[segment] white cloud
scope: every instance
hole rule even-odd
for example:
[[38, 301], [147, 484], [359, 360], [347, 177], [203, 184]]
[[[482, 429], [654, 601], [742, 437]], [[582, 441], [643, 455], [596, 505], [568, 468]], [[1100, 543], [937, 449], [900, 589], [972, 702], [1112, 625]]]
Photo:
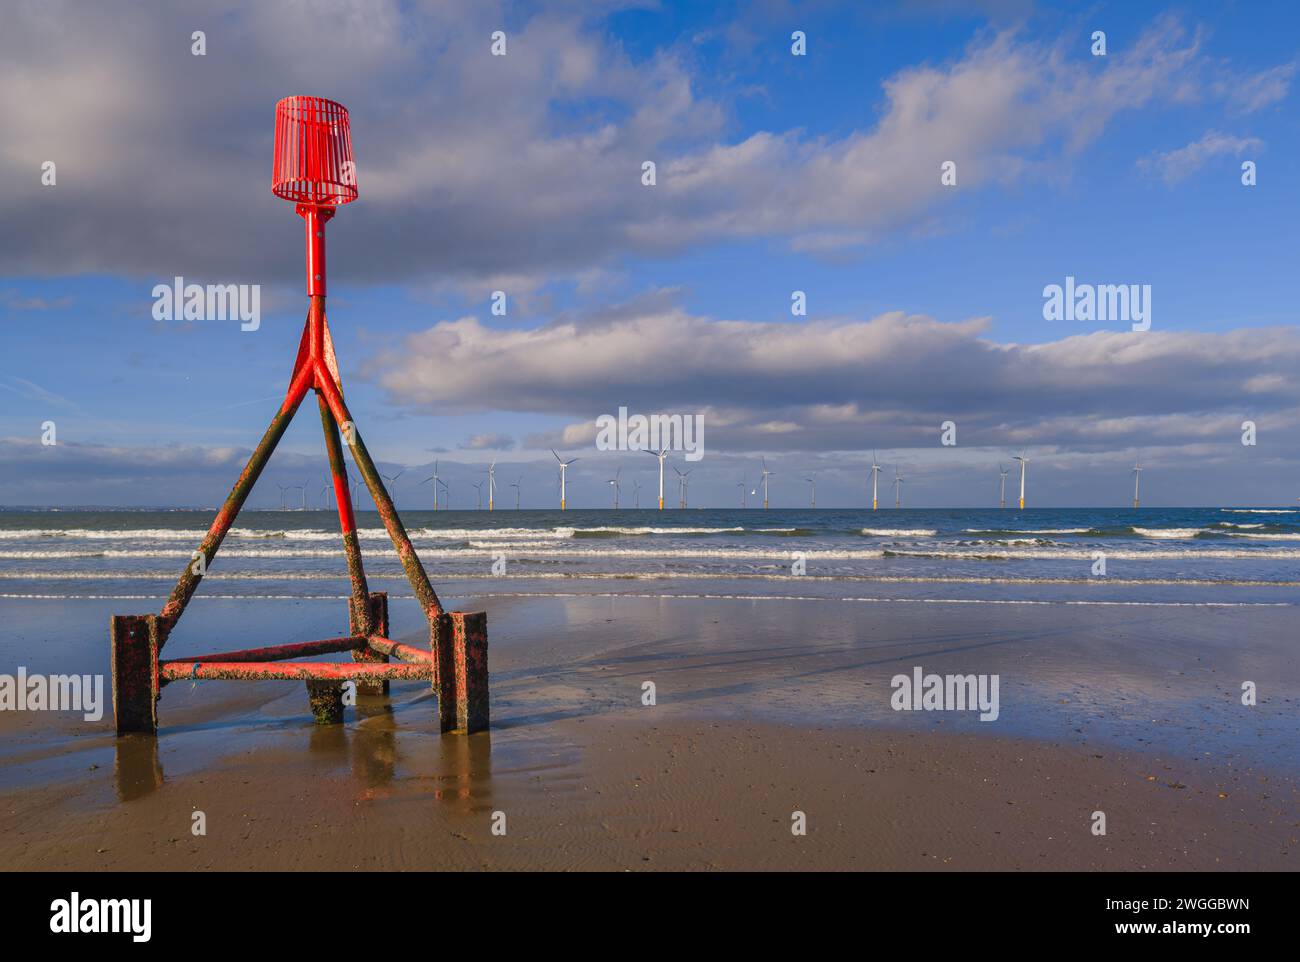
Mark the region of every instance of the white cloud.
[[1224, 156], [1240, 156], [1248, 151], [1259, 151], [1264, 147], [1262, 140], [1252, 137], [1237, 137], [1214, 130], [1210, 130], [1197, 140], [1173, 151], [1153, 153], [1139, 159], [1138, 164], [1139, 168], [1162, 178], [1166, 184], [1173, 185], [1187, 178], [1201, 169], [1213, 159]]

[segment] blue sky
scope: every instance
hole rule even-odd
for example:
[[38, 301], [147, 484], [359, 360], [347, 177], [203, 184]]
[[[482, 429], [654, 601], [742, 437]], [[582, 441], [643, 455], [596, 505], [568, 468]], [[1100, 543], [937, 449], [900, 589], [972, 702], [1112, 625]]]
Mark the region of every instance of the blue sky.
[[[489, 459], [532, 478], [533, 505], [551, 501], [552, 445], [582, 459], [572, 501], [603, 505], [615, 465], [652, 475], [643, 456], [594, 450], [594, 418], [618, 409], [705, 414], [707, 455], [692, 478], [693, 502], [730, 504], [738, 476], [765, 455], [788, 476], [818, 472], [819, 504], [856, 504], [873, 447], [908, 471], [913, 504], [979, 504], [1010, 452], [1032, 449], [1040, 504], [1123, 504], [1133, 460], [1143, 458], [1149, 504], [1291, 503], [1297, 484], [1293, 237], [1297, 221], [1296, 12], [1290, 4], [881, 4], [338, 4], [318, 37], [291, 35], [288, 13], [249, 3], [185, 4], [139, 21], [74, 2], [22, 8], [0, 42], [0, 220], [0, 504], [206, 505], [219, 501], [282, 397], [304, 316], [301, 221], [268, 191], [272, 105], [289, 92], [335, 97], [351, 109], [361, 197], [330, 224], [330, 317], [350, 406], [373, 453], [418, 481], [436, 456], [450, 476], [477, 477]], [[262, 322], [254, 333], [228, 321], [154, 322], [150, 290], [178, 274], [195, 283], [261, 284]], [[1151, 285], [1152, 331], [1137, 334], [1124, 322], [1044, 321], [1042, 289], [1070, 275], [1085, 283]], [[323, 477], [317, 420], [305, 411], [249, 504], [278, 505], [276, 485]], [[958, 424], [957, 447], [939, 447], [943, 419]], [[808, 317], [790, 316], [791, 291], [807, 292]], [[939, 185], [939, 163], [957, 162], [957, 187]], [[802, 504], [803, 485], [773, 492], [776, 503]], [[1239, 443], [1244, 418], [1260, 425], [1255, 447]], [[638, 182], [643, 159], [659, 165], [654, 188]], [[507, 292], [506, 317], [488, 311], [491, 291]], [[490, 34], [506, 31], [507, 56], [491, 57]], [[790, 55], [791, 31], [807, 34], [807, 56]], [[1092, 31], [1106, 31], [1107, 56], [1090, 55]], [[1258, 185], [1241, 185], [1241, 161], [1257, 163]], [[57, 162], [57, 185], [40, 184], [42, 161]], [[57, 423], [58, 445], [39, 444], [44, 421]], [[206, 32], [206, 56], [191, 54], [191, 31]], [[403, 480], [399, 506], [424, 496]]]

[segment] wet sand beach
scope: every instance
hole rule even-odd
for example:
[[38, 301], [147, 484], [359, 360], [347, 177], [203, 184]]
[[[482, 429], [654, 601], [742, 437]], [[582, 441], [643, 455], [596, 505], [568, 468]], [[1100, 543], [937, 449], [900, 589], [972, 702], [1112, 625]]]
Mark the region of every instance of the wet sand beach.
[[[635, 597], [596, 593], [554, 598], [469, 596], [451, 599], [459, 608], [489, 610], [494, 729], [472, 737], [437, 735], [429, 691], [419, 684], [394, 685], [389, 699], [365, 697], [341, 727], [314, 726], [302, 686], [291, 683], [179, 683], [163, 689], [159, 738], [113, 738], [110, 711], [95, 724], [64, 713], [1, 713], [0, 864], [25, 869], [1010, 869], [1291, 868], [1300, 829], [1293, 722], [1298, 692], [1288, 606], [1230, 608], [1025, 606]], [[49, 606], [13, 604], [4, 657], [30, 652], [29, 671], [106, 670], [106, 636], [93, 631], [120, 602], [68, 601], [53, 620]], [[168, 655], [180, 658], [267, 623], [298, 638], [325, 631], [340, 617], [327, 602], [207, 602], [192, 634], [174, 636]], [[973, 712], [893, 712], [889, 679], [920, 665], [926, 672], [997, 673], [1001, 679], [999, 720], [981, 723]], [[418, 613], [410, 601], [393, 602], [394, 634], [420, 644]], [[1240, 705], [1242, 679], [1260, 683], [1259, 705]], [[1105, 812], [1106, 835], [1093, 835], [1094, 812]], [[206, 836], [190, 832], [196, 810], [206, 819]], [[807, 835], [790, 831], [796, 811], [805, 815]], [[642, 704], [646, 681], [654, 682], [656, 705]]]

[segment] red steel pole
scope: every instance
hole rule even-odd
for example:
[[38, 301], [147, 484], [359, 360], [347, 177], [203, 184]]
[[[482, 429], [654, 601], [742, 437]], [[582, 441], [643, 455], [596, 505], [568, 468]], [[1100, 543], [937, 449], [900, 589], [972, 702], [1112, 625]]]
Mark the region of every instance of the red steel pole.
[[408, 663], [434, 663], [433, 653], [379, 636], [372, 636], [367, 639], [367, 643], [370, 648], [386, 655], [390, 655]]
[[245, 662], [241, 661], [209, 662], [175, 660], [159, 664], [159, 678], [164, 682], [219, 679], [232, 680], [326, 680], [330, 681], [363, 680], [430, 680], [433, 672], [430, 664], [387, 663], [383, 664], [343, 662], [330, 663], [314, 662]]
[[316, 380], [317, 388], [321, 391], [337, 424], [342, 428], [357, 465], [398, 554], [409, 582], [431, 625], [436, 617], [443, 613], [443, 608], [420, 562], [415, 550], [354, 423], [344, 401], [329, 372], [323, 364], [317, 367]]
[[170, 659], [160, 662], [160, 666], [172, 665], [191, 666], [195, 663], [273, 661], [346, 651], [367, 645], [368, 639], [363, 636], [348, 636], [321, 640], [202, 655], [179, 659]]

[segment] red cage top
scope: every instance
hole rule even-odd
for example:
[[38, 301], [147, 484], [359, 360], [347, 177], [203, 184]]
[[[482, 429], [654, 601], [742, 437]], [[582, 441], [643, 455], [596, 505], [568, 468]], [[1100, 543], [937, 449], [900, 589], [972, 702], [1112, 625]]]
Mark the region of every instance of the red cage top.
[[301, 204], [318, 207], [331, 207], [351, 202], [357, 198], [358, 192], [355, 164], [353, 159], [348, 111], [342, 104], [322, 98], [291, 95], [276, 104], [273, 180], [272, 190], [279, 197]]

